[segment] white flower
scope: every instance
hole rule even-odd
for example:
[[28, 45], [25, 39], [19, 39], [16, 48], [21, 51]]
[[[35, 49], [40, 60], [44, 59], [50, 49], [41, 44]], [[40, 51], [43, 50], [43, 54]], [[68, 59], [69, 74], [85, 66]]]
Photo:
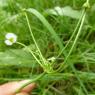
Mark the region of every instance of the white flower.
[[50, 61], [54, 62], [56, 59], [55, 57], [52, 57], [47, 60]]
[[11, 45], [15, 43], [16, 43], [17, 39], [17, 36], [13, 33], [7, 33], [5, 37], [6, 38], [5, 43], [5, 44], [10, 46]]

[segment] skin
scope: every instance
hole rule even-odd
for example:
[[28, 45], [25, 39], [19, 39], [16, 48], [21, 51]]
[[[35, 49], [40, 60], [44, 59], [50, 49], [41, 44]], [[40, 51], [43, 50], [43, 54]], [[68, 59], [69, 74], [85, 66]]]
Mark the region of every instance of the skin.
[[26, 87], [22, 89], [20, 93], [16, 94], [15, 91], [20, 88], [23, 84], [24, 84], [29, 80], [23, 80], [25, 81], [15, 82], [11, 82], [1, 85], [0, 86], [0, 95], [29, 95], [29, 94], [35, 87], [36, 86], [35, 83], [30, 84]]

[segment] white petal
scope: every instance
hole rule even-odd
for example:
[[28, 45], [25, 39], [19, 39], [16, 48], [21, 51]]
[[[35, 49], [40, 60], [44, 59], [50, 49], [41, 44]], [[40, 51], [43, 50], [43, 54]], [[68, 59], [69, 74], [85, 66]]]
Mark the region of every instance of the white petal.
[[11, 41], [7, 40], [5, 40], [5, 44], [11, 46], [13, 43]]
[[16, 41], [17, 37], [14, 33], [7, 33], [5, 37], [6, 37], [6, 39], [14, 38]]

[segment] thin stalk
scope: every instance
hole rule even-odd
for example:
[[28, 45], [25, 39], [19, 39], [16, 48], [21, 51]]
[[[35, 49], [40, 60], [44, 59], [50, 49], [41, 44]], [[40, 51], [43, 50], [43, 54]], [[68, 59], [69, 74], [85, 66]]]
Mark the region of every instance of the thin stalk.
[[89, 3], [89, 0], [85, 1], [88, 3]]
[[27, 48], [27, 49], [32, 55], [39, 64], [43, 67], [43, 65], [42, 64], [32, 51], [32, 50], [22, 43], [18, 42], [15, 42], [18, 44], [26, 48]]
[[78, 29], [82, 19], [84, 14], [84, 9], [80, 18], [74, 31], [72, 35], [66, 45], [58, 55], [57, 58], [62, 54], [69, 44], [76, 33]]
[[40, 55], [39, 56], [42, 60], [45, 65], [46, 60], [45, 62], [45, 59], [42, 54], [38, 46], [34, 36], [32, 31], [30, 23], [26, 12], [25, 11], [25, 15], [29, 29], [31, 36], [35, 44], [38, 51]]
[[[77, 34], [73, 44], [67, 56], [64, 61], [64, 63], [64, 64], [62, 64], [58, 69], [57, 71], [62, 71], [64, 66], [66, 63], [68, 59], [74, 48], [78, 39], [81, 32], [82, 27], [85, 19], [85, 16], [86, 14], [84, 10], [83, 14], [81, 24], [80, 26]], [[66, 68], [68, 66], [64, 67]]]
[[45, 72], [44, 72], [37, 77], [33, 79], [32, 79], [26, 83], [21, 86], [20, 88], [15, 91], [15, 93], [19, 93], [23, 88], [36, 81], [43, 77], [45, 74]]
[[66, 63], [68, 59], [74, 48], [79, 37], [83, 26], [86, 14], [86, 12], [85, 12], [81, 22], [81, 24], [79, 28], [79, 30], [77, 34], [73, 44], [64, 62], [65, 63]]

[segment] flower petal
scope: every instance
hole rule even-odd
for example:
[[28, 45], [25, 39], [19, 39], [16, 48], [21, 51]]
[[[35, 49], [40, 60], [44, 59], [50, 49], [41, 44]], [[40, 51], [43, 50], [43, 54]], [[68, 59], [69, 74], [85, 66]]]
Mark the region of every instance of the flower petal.
[[5, 37], [6, 37], [6, 39], [14, 38], [16, 41], [17, 37], [14, 33], [7, 33]]
[[13, 43], [11, 41], [7, 40], [5, 40], [5, 44], [11, 46]]

